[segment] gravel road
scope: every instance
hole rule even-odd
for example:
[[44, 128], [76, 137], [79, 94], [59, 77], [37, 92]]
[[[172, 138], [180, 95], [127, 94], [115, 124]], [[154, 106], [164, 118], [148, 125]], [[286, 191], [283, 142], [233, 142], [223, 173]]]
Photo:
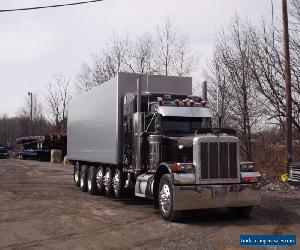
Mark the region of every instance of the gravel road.
[[[73, 182], [73, 170], [71, 166], [56, 165], [40, 162], [8, 159], [10, 160], [0, 160], [0, 249], [253, 249], [239, 246], [239, 234], [297, 234], [298, 243], [300, 239], [300, 192], [296, 190], [292, 193], [282, 194], [275, 192], [263, 193], [263, 205], [254, 209], [249, 219], [238, 219], [225, 210], [209, 210], [195, 211], [185, 214], [179, 223], [170, 223], [163, 221], [159, 214], [158, 210], [154, 210], [152, 204], [141, 199], [130, 197], [118, 200], [101, 196], [94, 196], [80, 192]], [[260, 247], [255, 249], [276, 249]], [[296, 248], [300, 249], [299, 242]]]

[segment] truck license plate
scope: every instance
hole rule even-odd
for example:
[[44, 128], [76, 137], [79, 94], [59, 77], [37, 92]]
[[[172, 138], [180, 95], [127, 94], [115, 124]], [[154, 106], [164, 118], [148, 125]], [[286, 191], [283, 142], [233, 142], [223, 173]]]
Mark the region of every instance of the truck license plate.
[[226, 192], [225, 188], [223, 187], [215, 187], [213, 190], [213, 196], [216, 197], [220, 197], [225, 196]]

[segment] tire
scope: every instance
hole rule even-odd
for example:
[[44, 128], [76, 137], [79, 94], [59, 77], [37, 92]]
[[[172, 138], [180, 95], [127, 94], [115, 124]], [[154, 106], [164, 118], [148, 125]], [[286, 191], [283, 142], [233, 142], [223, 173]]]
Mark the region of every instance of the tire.
[[105, 170], [104, 180], [105, 192], [106, 195], [111, 196], [113, 193], [112, 176], [112, 171], [111, 167], [107, 167]]
[[79, 187], [80, 185], [80, 166], [77, 162], [74, 166], [74, 171], [73, 178], [76, 186]]
[[80, 189], [82, 192], [86, 192], [87, 190], [87, 180], [88, 170], [88, 166], [84, 165], [82, 165], [80, 169], [81, 170], [80, 173]]
[[96, 167], [92, 166], [90, 166], [88, 170], [87, 185], [87, 189], [89, 193], [89, 194], [93, 195], [97, 194], [97, 190], [96, 177], [97, 171]]
[[176, 211], [174, 210], [173, 197], [173, 189], [172, 180], [170, 174], [164, 174], [160, 180], [158, 192], [158, 201], [160, 212], [163, 218], [167, 221], [177, 221], [180, 215], [180, 211]]
[[248, 206], [246, 207], [233, 207], [229, 208], [230, 212], [235, 216], [239, 218], [245, 218], [249, 217], [251, 212], [253, 208], [252, 206]]
[[104, 177], [105, 173], [105, 169], [101, 166], [97, 168], [96, 178], [96, 182], [97, 190], [99, 194], [103, 194], [105, 192]]
[[113, 174], [112, 183], [114, 194], [114, 195], [116, 198], [120, 198], [122, 195], [124, 187], [124, 175], [122, 171], [120, 169], [116, 168]]

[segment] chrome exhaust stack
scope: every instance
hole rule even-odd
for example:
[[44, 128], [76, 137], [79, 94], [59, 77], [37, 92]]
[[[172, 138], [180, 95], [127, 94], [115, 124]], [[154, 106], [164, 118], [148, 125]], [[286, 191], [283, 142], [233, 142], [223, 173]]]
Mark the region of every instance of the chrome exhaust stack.
[[133, 114], [133, 122], [134, 142], [134, 158], [133, 156], [134, 161], [133, 163], [136, 175], [140, 174], [143, 169], [145, 169], [143, 162], [142, 147], [143, 149], [143, 139], [142, 135], [145, 129], [145, 123], [144, 119], [145, 115], [144, 112], [141, 112], [142, 109], [141, 104], [142, 106], [141, 85], [141, 80], [139, 76], [137, 79], [137, 112]]
[[207, 103], [208, 100], [207, 95], [207, 83], [205, 80], [202, 84], [202, 98], [205, 103]]

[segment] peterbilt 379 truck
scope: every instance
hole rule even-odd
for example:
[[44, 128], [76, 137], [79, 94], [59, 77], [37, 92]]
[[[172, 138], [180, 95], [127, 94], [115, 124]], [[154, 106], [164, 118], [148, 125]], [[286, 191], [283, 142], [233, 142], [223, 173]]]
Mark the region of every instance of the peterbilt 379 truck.
[[239, 139], [229, 129], [212, 129], [212, 113], [208, 105], [204, 86], [204, 98], [197, 97], [192, 95], [192, 79], [188, 77], [141, 75], [125, 73], [119, 73], [116, 77], [73, 99], [69, 107], [67, 156], [74, 166], [74, 181], [81, 191], [87, 191], [91, 194], [102, 194], [114, 197], [120, 198], [126, 189], [134, 191], [135, 196], [152, 199], [155, 208], [159, 209], [163, 218], [170, 221], [175, 221], [179, 216], [182, 210], [209, 208], [229, 208], [237, 214], [248, 214], [253, 206], [260, 205], [261, 200], [260, 191], [260, 174], [252, 170], [251, 163], [240, 163]]

